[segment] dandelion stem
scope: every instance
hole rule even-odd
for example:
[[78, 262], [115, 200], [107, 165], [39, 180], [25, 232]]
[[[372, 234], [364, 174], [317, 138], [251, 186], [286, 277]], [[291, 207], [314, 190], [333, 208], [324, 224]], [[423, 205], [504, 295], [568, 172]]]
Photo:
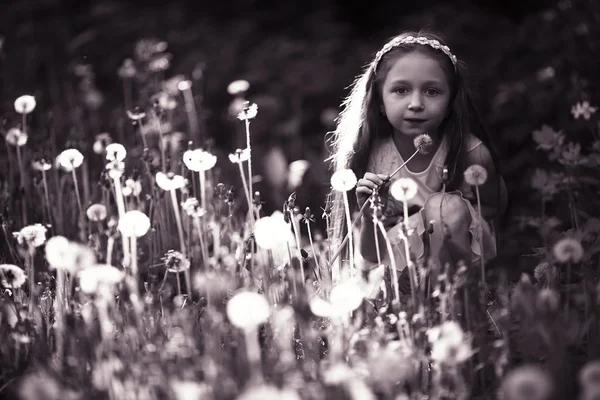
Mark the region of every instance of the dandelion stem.
[[[179, 237], [181, 251], [185, 257], [187, 254], [182, 224], [179, 209], [177, 203], [177, 196], [174, 188], [170, 190], [172, 203], [174, 211]], [[187, 268], [184, 272], [186, 283], [187, 292], [189, 295], [191, 288], [191, 282], [189, 270]]]
[[318, 270], [320, 276], [320, 266], [317, 255], [314, 245], [310, 226], [309, 222], [307, 219], [306, 223], [308, 234], [310, 244], [313, 255], [314, 260], [315, 260], [317, 272]]
[[379, 228], [385, 240], [387, 250], [390, 261], [390, 267], [392, 271], [393, 284], [394, 288], [395, 298], [396, 305], [399, 306], [400, 302], [400, 297], [398, 277], [396, 266], [395, 258], [393, 252], [392, 246], [387, 237], [387, 233], [381, 221], [377, 221], [377, 225]]
[[182, 91], [184, 98], [188, 120], [192, 137], [195, 142], [200, 142], [199, 131], [199, 126], [193, 94], [190, 87]]
[[296, 226], [297, 221], [294, 214], [293, 210], [290, 211], [291, 216], [290, 220], [293, 232], [297, 246], [298, 258], [300, 264], [300, 268], [302, 281], [302, 285], [304, 285], [306, 281], [305, 280], [305, 275], [302, 255], [301, 250], [301, 245], [300, 238], [298, 230]]
[[[248, 198], [250, 210], [252, 210], [251, 200], [253, 196], [253, 186], [252, 163], [251, 146], [250, 125], [250, 121], [247, 117], [245, 120], [246, 142], [248, 153]], [[252, 225], [251, 226], [251, 232], [253, 229], [253, 220], [251, 220]]]
[[201, 195], [201, 205], [202, 209], [206, 212], [208, 211], [207, 209], [206, 194], [206, 177], [205, 172], [206, 171], [202, 170], [198, 172], [199, 176], [200, 187]]
[[350, 265], [350, 272], [351, 276], [355, 276], [354, 255], [354, 251], [352, 233], [353, 226], [350, 214], [350, 210], [349, 205], [348, 196], [346, 191], [343, 192], [344, 207], [345, 209], [348, 232], [349, 255]]
[[253, 226], [254, 221], [253, 220], [254, 217], [253, 208], [251, 197], [251, 192], [249, 188], [241, 162], [237, 162], [238, 165], [243, 186], [245, 195], [248, 205], [248, 209], [249, 217]]
[[29, 287], [29, 314], [33, 316], [33, 312], [35, 303], [35, 275], [34, 260], [35, 250], [30, 244], [27, 260]]
[[[16, 151], [19, 169], [20, 175], [20, 189], [26, 190], [25, 177], [25, 169], [23, 163], [19, 144], [16, 147]], [[22, 220], [23, 226], [27, 226], [27, 200], [28, 196], [21, 196], [22, 217], [23, 221]]]
[[136, 278], [136, 283], [137, 281], [138, 272], [137, 253], [137, 237], [135, 236], [131, 236], [130, 238], [131, 254], [131, 272], [133, 277]]
[[[485, 267], [484, 253], [483, 238], [483, 222], [481, 205], [481, 201], [479, 189], [479, 185], [475, 185], [478, 209], [478, 216], [479, 222], [478, 226], [480, 247], [481, 256], [480, 254], [481, 278], [484, 289], [485, 290], [485, 284], [486, 280]], [[485, 300], [485, 291], [482, 298]]]
[[208, 268], [208, 251], [204, 237], [204, 231], [201, 226], [199, 217], [195, 217], [194, 216], [193, 221], [198, 233], [201, 248], [204, 268]]
[[46, 171], [42, 170], [42, 174], [44, 191], [45, 200], [46, 204], [46, 208], [48, 216], [48, 221], [51, 225], [53, 220], [50, 206], [49, 193], [46, 175]]
[[62, 370], [64, 352], [63, 348], [64, 344], [64, 317], [65, 313], [64, 306], [65, 276], [63, 275], [67, 272], [57, 268], [56, 273], [57, 284], [56, 282], [56, 290], [55, 309], [57, 314], [56, 317], [56, 323], [55, 334], [57, 357], [59, 371]]

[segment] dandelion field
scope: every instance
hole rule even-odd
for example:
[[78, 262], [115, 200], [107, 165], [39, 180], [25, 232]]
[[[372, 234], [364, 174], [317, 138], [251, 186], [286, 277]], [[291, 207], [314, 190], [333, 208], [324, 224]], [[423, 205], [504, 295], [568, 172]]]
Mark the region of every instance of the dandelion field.
[[[493, 99], [491, 124], [503, 132], [507, 143], [519, 147], [528, 140], [536, 158], [525, 175], [522, 155], [506, 161], [509, 178], [519, 176], [523, 181], [510, 192], [513, 212], [499, 242], [499, 258], [486, 261], [484, 283], [480, 264], [468, 265], [454, 254], [447, 254], [445, 266], [416, 262], [396, 279], [392, 268], [379, 267], [366, 274], [352, 270], [350, 260], [343, 259], [341, 270], [333, 260], [339, 245], [328, 238], [332, 203], [324, 201], [321, 208], [310, 208], [297, 193], [303, 181], [296, 178], [276, 211], [266, 211], [256, 174], [259, 155], [253, 147], [264, 110], [254, 103], [248, 82], [239, 80], [228, 85], [222, 110], [211, 111], [228, 115], [239, 148], [225, 151], [209, 139], [205, 103], [211, 92], [203, 64], [172, 75], [170, 68], [179, 56], [164, 39], [139, 39], [113, 76], [120, 97], [104, 98], [92, 64], [74, 62], [72, 72], [77, 85], [67, 105], [51, 102], [44, 91], [20, 92], [3, 101], [1, 194], [0, 301], [0, 393], [4, 398], [39, 399], [536, 399], [600, 399], [600, 231], [599, 204], [600, 128], [596, 88], [590, 66], [583, 65], [594, 38], [599, 38], [592, 3], [574, 1], [568, 8], [563, 1], [524, 24], [519, 33], [527, 44], [538, 40], [527, 33], [535, 27], [550, 30], [552, 21], [577, 22], [579, 47], [562, 62], [546, 47], [540, 51], [545, 67], [535, 68], [524, 84], [506, 76]], [[536, 106], [526, 107], [531, 130], [514, 125], [514, 110], [528, 90]], [[510, 246], [529, 246], [522, 257], [508, 256]], [[543, 108], [535, 99], [551, 93], [555, 102]], [[106, 101], [114, 101], [114, 111], [104, 114]], [[296, 163], [298, 176], [306, 172], [306, 164]], [[396, 196], [408, 196], [408, 184]], [[337, 179], [326, 177], [335, 188]]]

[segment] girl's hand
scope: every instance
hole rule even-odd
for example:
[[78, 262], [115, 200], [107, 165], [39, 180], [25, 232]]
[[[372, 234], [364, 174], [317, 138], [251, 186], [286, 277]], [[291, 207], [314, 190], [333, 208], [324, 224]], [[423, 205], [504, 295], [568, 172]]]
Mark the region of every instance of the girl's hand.
[[382, 213], [387, 205], [390, 183], [388, 174], [377, 174], [366, 172], [362, 179], [358, 180], [356, 188], [356, 194], [358, 206], [360, 209], [368, 199], [375, 189], [379, 187], [379, 193], [383, 206]]

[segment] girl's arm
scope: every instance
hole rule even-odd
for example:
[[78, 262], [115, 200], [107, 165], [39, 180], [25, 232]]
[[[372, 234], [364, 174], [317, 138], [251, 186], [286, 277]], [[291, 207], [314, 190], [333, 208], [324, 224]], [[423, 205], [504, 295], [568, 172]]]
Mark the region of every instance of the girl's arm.
[[[480, 196], [482, 217], [489, 220], [505, 213], [508, 202], [506, 185], [502, 176], [498, 175], [488, 148], [482, 144], [468, 153], [467, 158], [467, 167], [474, 164], [477, 164], [485, 168], [487, 172], [487, 179], [485, 183], [479, 187], [479, 194]], [[474, 186], [473, 188], [473, 194], [477, 193]]]

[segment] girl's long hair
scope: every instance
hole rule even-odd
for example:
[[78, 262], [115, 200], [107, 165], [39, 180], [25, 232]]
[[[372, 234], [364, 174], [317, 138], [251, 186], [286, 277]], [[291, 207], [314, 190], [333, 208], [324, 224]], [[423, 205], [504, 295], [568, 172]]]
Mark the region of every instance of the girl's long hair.
[[[448, 137], [448, 150], [444, 163], [448, 171], [447, 191], [457, 190], [463, 181], [463, 174], [466, 168], [465, 159], [468, 134], [472, 134], [481, 140], [491, 153], [496, 172], [501, 176], [500, 165], [495, 148], [467, 85], [467, 73], [465, 64], [459, 60], [455, 67], [448, 56], [441, 51], [426, 45], [414, 44], [402, 44], [385, 53], [374, 71], [372, 62], [365, 67], [363, 72], [353, 83], [350, 93], [341, 105], [342, 110], [337, 120], [337, 127], [329, 136], [331, 155], [328, 159], [333, 172], [343, 169], [351, 169], [359, 180], [365, 174], [375, 139], [393, 135], [391, 124], [381, 113], [381, 87], [397, 56], [417, 51], [425, 53], [438, 61], [448, 78], [451, 87], [450, 112], [440, 127], [440, 132]], [[329, 197], [332, 202], [331, 228], [328, 235], [337, 250], [347, 231], [342, 193], [332, 191]], [[425, 31], [405, 32], [397, 37], [420, 36], [439, 41], [444, 46], [444, 40], [439, 35]], [[351, 214], [357, 210], [356, 196], [353, 190], [349, 195]], [[347, 247], [340, 255], [340, 260], [347, 259]], [[498, 186], [498, 198], [501, 190]]]

